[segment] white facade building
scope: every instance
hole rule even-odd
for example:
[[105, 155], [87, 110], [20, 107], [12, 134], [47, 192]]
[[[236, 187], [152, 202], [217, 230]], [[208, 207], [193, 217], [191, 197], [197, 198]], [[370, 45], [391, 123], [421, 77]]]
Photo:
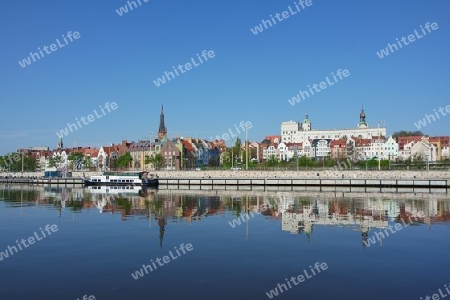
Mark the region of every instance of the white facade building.
[[399, 146], [398, 144], [392, 136], [384, 143], [384, 148], [382, 154], [382, 159], [384, 159], [395, 160], [398, 156]]
[[360, 151], [362, 154], [363, 159], [367, 159], [378, 158], [384, 160], [395, 160], [399, 155], [399, 148], [398, 144], [392, 136], [386, 140], [383, 138], [377, 138], [373, 140], [368, 144], [364, 144], [360, 147]]
[[302, 123], [295, 121], [282, 122], [281, 127], [281, 142], [290, 143], [304, 143], [309, 140], [322, 139], [330, 139], [332, 140], [344, 138], [350, 139], [350, 137], [371, 139], [377, 136], [386, 136], [386, 128], [384, 127], [369, 128], [369, 127], [365, 120], [366, 116], [363, 109], [360, 114], [360, 121], [356, 128], [350, 129], [317, 130], [313, 130], [311, 126], [311, 122], [307, 114]]
[[421, 141], [414, 144], [411, 149], [411, 154], [412, 158], [417, 157], [421, 157], [423, 160], [433, 162], [437, 161], [437, 150], [436, 146], [430, 143], [429, 144], [428, 138], [423, 137]]
[[415, 143], [416, 142], [412, 141], [404, 145], [402, 150], [399, 150], [399, 159], [403, 160], [407, 160], [411, 155], [411, 150]]
[[279, 154], [278, 160], [282, 160], [287, 161], [290, 159], [289, 154], [288, 148], [286, 144], [282, 142], [283, 143], [278, 144], [277, 151]]

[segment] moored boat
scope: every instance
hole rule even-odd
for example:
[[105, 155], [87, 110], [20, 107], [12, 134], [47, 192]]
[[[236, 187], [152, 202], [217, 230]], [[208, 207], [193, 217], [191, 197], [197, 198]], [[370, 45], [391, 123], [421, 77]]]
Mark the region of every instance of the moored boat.
[[159, 183], [158, 176], [150, 173], [146, 171], [142, 171], [138, 172], [105, 172], [101, 175], [95, 175], [88, 178], [84, 178], [84, 184], [88, 186], [137, 186], [158, 187]]

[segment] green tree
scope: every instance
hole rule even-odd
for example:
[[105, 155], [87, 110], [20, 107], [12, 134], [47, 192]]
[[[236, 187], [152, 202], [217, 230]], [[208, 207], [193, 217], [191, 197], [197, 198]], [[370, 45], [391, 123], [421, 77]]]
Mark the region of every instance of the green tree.
[[369, 160], [365, 161], [360, 161], [360, 167], [363, 168], [373, 169], [377, 169], [379, 163], [377, 158], [374, 157]]
[[223, 166], [222, 164], [223, 169], [230, 169], [232, 164], [231, 165], [232, 153], [231, 148], [227, 148], [223, 154], [222, 153], [223, 161]]
[[79, 152], [73, 152], [69, 154], [68, 159], [68, 160], [72, 166], [72, 169], [75, 170], [79, 170], [83, 167], [84, 157], [83, 153]]
[[[248, 150], [248, 156], [249, 168], [251, 167], [250, 163], [253, 158], [256, 158], [257, 154], [256, 148], [251, 148], [249, 145]], [[247, 151], [241, 149], [240, 154], [240, 160], [245, 166], [246, 155]], [[254, 166], [254, 164], [251, 165]]]
[[1, 157], [0, 158], [0, 168], [7, 170], [11, 170], [11, 171], [15, 170], [18, 166], [18, 162], [20, 161], [21, 163], [21, 155], [18, 153], [11, 153]]
[[426, 162], [426, 157], [423, 155], [419, 153], [414, 153], [416, 154], [412, 155], [412, 164], [418, 168], [423, 168]]
[[22, 171], [22, 167], [23, 167], [23, 171], [35, 171], [38, 167], [38, 163], [34, 157], [32, 156], [28, 156], [24, 155], [23, 158], [21, 153], [11, 153], [1, 157], [0, 158], [0, 168], [14, 172], [18, 172]]
[[421, 131], [411, 131], [399, 130], [401, 131], [397, 131], [392, 134], [392, 137], [396, 140], [399, 138], [397, 137], [410, 136], [424, 136], [424, 133]]
[[133, 160], [130, 153], [128, 152], [124, 155], [122, 155], [118, 157], [117, 162], [117, 166], [120, 168], [128, 168]]
[[90, 169], [92, 167], [91, 158], [89, 156], [85, 156], [83, 160], [83, 164], [84, 168]]
[[256, 159], [257, 157], [257, 149], [255, 148], [250, 148], [249, 146], [249, 156], [248, 158], [250, 162], [252, 159]]
[[278, 165], [278, 161], [275, 156], [276, 155], [271, 155], [264, 164], [268, 167], [274, 167]]
[[109, 161], [108, 159], [109, 167], [111, 170], [115, 170], [118, 167], [117, 162], [117, 158], [113, 157], [110, 157]]
[[49, 158], [48, 167], [51, 168], [59, 167], [59, 165], [61, 162], [61, 157], [59, 156], [54, 156], [56, 157], [51, 157]]
[[145, 158], [145, 164], [153, 164], [155, 167], [155, 169], [159, 169], [164, 163], [164, 159], [162, 155], [160, 154], [156, 154], [151, 156], [146, 155]]
[[38, 166], [38, 162], [35, 157], [31, 156], [25, 156], [24, 159], [24, 171], [28, 171], [32, 172], [37, 170]]
[[241, 150], [242, 143], [240, 138], [237, 138], [234, 146], [233, 147], [232, 153], [233, 155], [233, 159], [235, 163], [240, 162], [241, 155], [242, 149]]
[[312, 159], [305, 155], [299, 157], [298, 164], [300, 168], [305, 167], [312, 167], [316, 164], [315, 163]]

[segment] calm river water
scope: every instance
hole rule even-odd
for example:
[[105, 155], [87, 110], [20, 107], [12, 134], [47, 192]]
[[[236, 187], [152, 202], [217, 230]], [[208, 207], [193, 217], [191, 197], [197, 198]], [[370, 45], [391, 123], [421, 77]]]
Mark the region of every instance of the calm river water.
[[152, 190], [97, 189], [6, 185], [0, 185], [0, 299], [90, 299], [120, 300], [135, 299], [345, 299], [425, 299], [434, 295], [446, 297], [450, 279], [450, 211], [450, 196], [446, 193], [401, 193], [385, 194], [369, 193], [230, 191]]

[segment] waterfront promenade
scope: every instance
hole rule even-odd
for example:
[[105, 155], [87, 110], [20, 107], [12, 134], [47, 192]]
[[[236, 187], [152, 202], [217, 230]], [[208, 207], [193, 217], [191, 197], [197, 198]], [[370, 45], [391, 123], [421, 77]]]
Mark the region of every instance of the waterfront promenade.
[[[450, 171], [432, 171], [428, 172], [412, 171], [371, 171], [349, 170], [344, 171], [328, 170], [302, 171], [247, 171], [220, 170], [216, 171], [167, 171], [157, 172], [161, 189], [169, 189], [173, 187], [180, 189], [226, 189], [230, 188], [245, 189], [286, 189], [291, 190], [309, 188], [317, 188], [321, 191], [333, 190], [338, 191], [360, 191], [397, 192], [401, 189], [407, 189], [413, 192], [431, 192], [437, 189], [445, 192], [449, 187]], [[83, 184], [83, 172], [75, 172], [71, 178], [43, 178], [42, 173], [30, 173], [0, 174], [0, 183], [12, 184], [53, 185], [74, 186]], [[86, 176], [98, 174], [100, 172], [88, 172]]]
[[[228, 178], [245, 179], [249, 178], [256, 179], [272, 179], [276, 178], [285, 179], [372, 179], [393, 179], [397, 180], [402, 179], [437, 179], [450, 180], [450, 170], [442, 171], [385, 171], [345, 170], [341, 171], [325, 169], [326, 170], [296, 171], [279, 171], [231, 170], [195, 171], [150, 171], [157, 174], [162, 179], [169, 178], [173, 179], [182, 178], [193, 178], [197, 179], [206, 178]], [[6, 176], [19, 177], [43, 177], [45, 172], [0, 172], [0, 179]], [[82, 178], [83, 172], [76, 172], [71, 175], [75, 178]], [[88, 176], [101, 174], [101, 172], [84, 172]]]

